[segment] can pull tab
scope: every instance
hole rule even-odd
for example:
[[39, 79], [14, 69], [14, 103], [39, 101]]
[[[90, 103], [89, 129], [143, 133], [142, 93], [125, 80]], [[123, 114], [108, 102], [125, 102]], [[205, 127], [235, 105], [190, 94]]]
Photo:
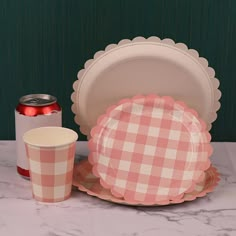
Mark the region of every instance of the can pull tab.
[[48, 102], [46, 99], [38, 98], [33, 98], [27, 101], [27, 102], [32, 105], [42, 105]]
[[29, 94], [31, 95], [26, 95], [20, 98], [19, 103], [23, 105], [30, 106], [47, 106], [56, 103], [57, 99], [53, 96], [45, 94]]

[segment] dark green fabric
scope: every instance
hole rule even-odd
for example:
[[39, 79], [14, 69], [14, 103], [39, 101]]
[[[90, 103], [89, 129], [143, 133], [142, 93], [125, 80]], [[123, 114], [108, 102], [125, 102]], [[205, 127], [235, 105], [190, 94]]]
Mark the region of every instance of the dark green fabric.
[[[214, 141], [236, 141], [236, 111], [235, 107], [236, 101], [235, 96], [236, 82], [234, 69], [236, 68], [236, 0], [122, 0], [0, 0], [0, 70], [1, 74], [0, 99], [1, 114], [0, 123], [0, 140], [15, 139], [14, 126], [14, 109], [20, 96], [30, 93], [48, 93], [56, 96], [63, 109], [63, 126], [71, 128], [78, 132], [78, 126], [74, 123], [70, 97], [73, 83], [76, 79], [76, 74], [83, 66], [87, 59], [91, 58], [95, 52], [102, 49], [110, 43], [115, 43], [124, 38], [132, 38], [138, 36], [148, 37], [154, 35], [164, 38], [168, 37], [173, 39], [177, 42], [182, 42], [195, 49], [204, 57], [208, 59], [210, 65], [214, 68], [221, 83], [220, 88], [223, 94], [221, 101], [222, 107], [218, 115], [218, 119], [213, 125], [211, 132]], [[80, 140], [85, 140], [84, 136], [80, 135]]]

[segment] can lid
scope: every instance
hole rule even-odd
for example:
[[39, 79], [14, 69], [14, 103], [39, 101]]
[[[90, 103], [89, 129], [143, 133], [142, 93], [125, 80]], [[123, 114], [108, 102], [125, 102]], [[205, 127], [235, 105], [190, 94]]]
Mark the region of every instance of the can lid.
[[30, 95], [26, 95], [20, 98], [19, 101], [21, 104], [29, 106], [44, 106], [52, 104], [57, 102], [57, 98], [51, 95], [45, 94], [28, 94]]

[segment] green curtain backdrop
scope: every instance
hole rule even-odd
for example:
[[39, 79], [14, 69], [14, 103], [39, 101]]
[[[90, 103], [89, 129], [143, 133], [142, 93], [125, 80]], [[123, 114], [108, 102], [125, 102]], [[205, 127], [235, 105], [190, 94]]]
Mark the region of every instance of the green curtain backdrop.
[[[223, 95], [221, 99], [222, 108], [218, 113], [218, 119], [214, 123], [211, 132], [214, 141], [236, 141], [236, 101], [235, 97], [236, 83], [235, 69], [236, 65], [236, 0], [230, 0], [89, 0], [0, 0], [0, 76], [1, 80], [0, 93], [0, 140], [15, 139], [14, 110], [19, 98], [23, 95], [31, 93], [48, 93], [56, 96], [63, 109], [63, 126], [79, 131], [78, 127], [74, 122], [74, 116], [70, 109], [72, 104], [70, 97], [73, 90], [72, 85], [76, 78], [77, 72], [82, 69], [84, 64], [96, 51], [104, 49], [106, 45], [117, 42], [122, 39], [127, 38], [131, 39], [137, 36], [149, 37], [154, 35], [163, 38], [170, 38], [177, 42], [181, 42], [198, 51], [200, 55], [208, 59], [210, 66], [216, 70], [216, 76], [221, 82], [220, 89]], [[80, 134], [80, 140], [85, 140], [85, 136]]]

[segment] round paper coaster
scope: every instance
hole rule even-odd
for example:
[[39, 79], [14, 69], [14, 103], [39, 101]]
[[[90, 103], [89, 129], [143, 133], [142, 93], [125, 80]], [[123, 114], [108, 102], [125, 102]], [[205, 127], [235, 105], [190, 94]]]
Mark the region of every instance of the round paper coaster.
[[[142, 205], [135, 202], [128, 202], [121, 198], [117, 198], [113, 196], [109, 190], [102, 187], [98, 178], [92, 174], [92, 165], [86, 160], [84, 160], [79, 163], [75, 165], [74, 170], [73, 181], [73, 185], [77, 187], [81, 191], [85, 192], [89, 195], [94, 196], [103, 200], [104, 200], [120, 204], [131, 205]], [[214, 166], [210, 166], [210, 168], [206, 170], [204, 180], [199, 183], [197, 183], [193, 191], [187, 194], [184, 194], [182, 198], [177, 201], [160, 202], [160, 203], [154, 205], [164, 205], [181, 203], [187, 201], [192, 201], [200, 197], [204, 197], [208, 193], [212, 192], [218, 184], [219, 180], [219, 174]], [[143, 206], [149, 206], [149, 203], [144, 203]]]
[[116, 197], [122, 197], [127, 201], [154, 204], [157, 202], [181, 199], [185, 192], [190, 192], [194, 187], [196, 182], [203, 177], [204, 172], [210, 165], [209, 157], [212, 152], [212, 148], [210, 144], [210, 135], [206, 130], [206, 125], [198, 116], [196, 112], [188, 108], [183, 102], [175, 101], [170, 97], [159, 97], [155, 95], [137, 96], [133, 98], [120, 101], [118, 105], [113, 106], [108, 109], [106, 114], [99, 118], [97, 124], [92, 130], [91, 134], [92, 138], [89, 142], [90, 154], [88, 159], [94, 165], [93, 172], [100, 180], [101, 185], [105, 188], [110, 189], [112, 194]]

